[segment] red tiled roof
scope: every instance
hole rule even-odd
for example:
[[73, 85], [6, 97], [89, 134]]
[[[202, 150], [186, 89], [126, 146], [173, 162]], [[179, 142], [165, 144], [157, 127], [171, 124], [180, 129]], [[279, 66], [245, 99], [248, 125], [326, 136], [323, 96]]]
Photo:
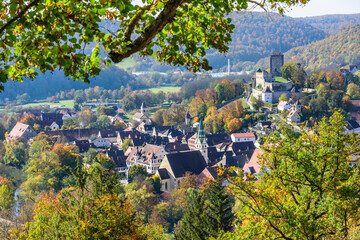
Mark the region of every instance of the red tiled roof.
[[255, 137], [254, 133], [233, 133], [232, 135], [236, 138], [246, 138]]

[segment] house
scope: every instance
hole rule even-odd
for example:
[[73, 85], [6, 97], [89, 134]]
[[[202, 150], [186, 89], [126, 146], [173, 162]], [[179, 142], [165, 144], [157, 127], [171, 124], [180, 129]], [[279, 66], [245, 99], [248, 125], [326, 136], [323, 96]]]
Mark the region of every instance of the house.
[[36, 123], [40, 125], [41, 128], [45, 128], [46, 126], [50, 127], [54, 122], [59, 126], [57, 129], [60, 129], [63, 123], [63, 115], [59, 113], [42, 113], [40, 117], [40, 121], [39, 119]]
[[77, 114], [73, 112], [68, 108], [57, 108], [56, 110], [55, 108], [55, 113], [57, 114], [61, 114], [62, 116], [62, 120], [64, 120], [68, 118], [72, 117], [76, 115]]
[[176, 129], [170, 128], [171, 129], [167, 129], [162, 131], [158, 131], [156, 136], [165, 137], [166, 137], [170, 140], [175, 139], [175, 138], [180, 137], [182, 136], [182, 132]]
[[344, 132], [345, 134], [349, 134], [353, 133], [358, 134], [360, 131], [360, 126], [356, 120], [348, 120], [350, 121], [346, 121], [346, 126], [344, 128]]
[[46, 131], [45, 134], [52, 137], [59, 137], [66, 138], [70, 141], [74, 141], [78, 139], [87, 139], [97, 135], [99, 130], [94, 128], [89, 128], [87, 129], [78, 129], [62, 130]]
[[153, 129], [152, 135], [155, 136], [159, 136], [157, 135], [161, 132], [164, 132], [165, 130], [169, 130], [173, 128], [172, 126], [154, 126]]
[[186, 172], [189, 172], [193, 174], [198, 175], [204, 170], [207, 165], [205, 160], [202, 154], [198, 151], [189, 151], [187, 152], [182, 152], [178, 153], [166, 154], [164, 159], [161, 164], [156, 174], [160, 176], [161, 182], [162, 183], [161, 190], [163, 191], [167, 191], [178, 188], [179, 185], [184, 177]]
[[29, 140], [37, 136], [37, 134], [32, 127], [29, 126], [29, 125], [18, 122], [16, 124], [6, 138], [7, 142], [16, 140], [20, 138], [24, 138], [27, 140]]
[[144, 122], [142, 122], [142, 124], [141, 122], [137, 128], [136, 128], [139, 132], [148, 134], [152, 134], [153, 133], [153, 129], [155, 126], [153, 125], [149, 125]]
[[246, 142], [251, 141], [255, 143], [256, 139], [255, 135], [253, 134], [255, 133], [233, 133], [232, 135], [231, 133], [231, 138], [232, 142]]
[[291, 105], [291, 109], [299, 112], [300, 114], [301, 112], [301, 105], [299, 101], [297, 100], [296, 102]]
[[127, 166], [130, 167], [133, 165], [141, 165], [146, 167], [148, 173], [154, 174], [158, 169], [165, 156], [166, 152], [162, 146], [158, 146], [151, 144], [147, 144], [143, 147], [132, 147], [129, 149], [131, 150], [126, 152], [127, 156], [126, 161]]
[[270, 122], [272, 121], [263, 121], [258, 123], [255, 125], [255, 129], [256, 128], [263, 131], [270, 130], [274, 129], [276, 125], [277, 124]]
[[262, 101], [265, 103], [272, 103], [272, 96], [273, 98], [272, 94], [273, 95], [271, 90], [270, 89], [268, 85], [263, 91], [262, 94]]
[[254, 180], [249, 176], [251, 175], [256, 178], [262, 174], [261, 171], [261, 166], [259, 163], [259, 159], [258, 159], [263, 153], [264, 152], [260, 149], [256, 149], [249, 162], [245, 163], [243, 167], [244, 177], [247, 180]]
[[88, 142], [90, 141], [86, 139], [87, 140], [75, 140], [74, 143], [79, 149], [79, 153], [83, 153], [87, 152], [90, 148], [95, 148], [96, 146], [92, 143]]
[[61, 127], [55, 122], [53, 122], [50, 126], [51, 131], [53, 131], [58, 129]]
[[93, 137], [89, 139], [89, 142], [93, 144], [97, 147], [99, 148], [110, 147], [111, 145], [110, 141], [97, 136], [95, 137]]
[[126, 162], [126, 158], [124, 155], [124, 154], [123, 150], [120, 150], [115, 148], [111, 148], [107, 150], [104, 150], [103, 152], [106, 156], [110, 158], [116, 171], [120, 173], [124, 173], [124, 175], [128, 168]]
[[[231, 142], [231, 138], [229, 134], [227, 133], [220, 133], [216, 134], [206, 134], [205, 136], [207, 145], [210, 146], [215, 146], [222, 143], [229, 143]], [[194, 133], [195, 134], [190, 133], [190, 135], [186, 135], [184, 136], [187, 143], [190, 149], [195, 149], [195, 142], [198, 136], [198, 132]]]
[[[206, 181], [211, 180], [215, 180], [219, 179], [219, 173], [218, 175], [219, 166], [214, 166], [212, 167], [207, 167], [200, 173], [198, 177], [201, 185], [205, 183]], [[229, 178], [234, 177], [238, 174], [232, 170], [226, 169], [223, 176], [222, 177], [221, 182], [222, 180], [222, 185], [225, 186], [232, 183], [229, 180]]]
[[190, 150], [187, 144], [182, 143], [178, 141], [173, 141], [175, 142], [170, 142], [165, 145], [165, 150], [167, 153], [174, 152], [188, 151]]
[[294, 123], [300, 123], [301, 121], [301, 117], [297, 110], [292, 110], [287, 116], [287, 121], [289, 124]]
[[132, 119], [137, 122], [139, 123], [143, 122], [149, 125], [150, 125], [152, 121], [151, 120], [149, 117], [142, 113], [137, 112], [137, 113], [134, 114]]
[[143, 122], [149, 125], [150, 125], [152, 121], [151, 120], [147, 115], [144, 114], [148, 111], [147, 110], [145, 104], [146, 103], [142, 103], [141, 108], [141, 112], [139, 113], [140, 112], [135, 113], [132, 119], [137, 122], [139, 123]]
[[277, 107], [278, 111], [282, 111], [287, 110], [291, 108], [290, 104], [286, 101], [280, 101]]
[[116, 145], [117, 145], [117, 134], [116, 130], [100, 130], [98, 133], [98, 137], [104, 139], [104, 140], [108, 140], [111, 144]]

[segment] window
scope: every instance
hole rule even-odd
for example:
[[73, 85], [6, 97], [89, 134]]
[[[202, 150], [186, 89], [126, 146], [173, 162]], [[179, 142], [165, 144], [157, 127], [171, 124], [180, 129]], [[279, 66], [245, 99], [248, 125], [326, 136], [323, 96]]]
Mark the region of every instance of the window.
[[167, 181], [165, 184], [165, 190], [167, 190], [168, 186], [167, 185]]

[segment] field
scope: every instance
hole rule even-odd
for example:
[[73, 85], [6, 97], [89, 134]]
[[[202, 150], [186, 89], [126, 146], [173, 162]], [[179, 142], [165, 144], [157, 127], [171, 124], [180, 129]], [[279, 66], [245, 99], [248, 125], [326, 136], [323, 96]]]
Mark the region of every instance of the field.
[[127, 69], [132, 67], [135, 66], [136, 63], [130, 58], [127, 58], [125, 59], [119, 63], [115, 64], [116, 67], [117, 65], [117, 67], [122, 69], [127, 70]]
[[282, 83], [286, 83], [289, 81], [287, 80], [282, 77], [274, 77], [275, 81], [278, 82]]
[[246, 98], [240, 98], [241, 102], [242, 100], [242, 105], [244, 108], [248, 108], [249, 106], [247, 103]]
[[44, 105], [49, 105], [51, 108], [56, 107], [73, 108], [74, 102], [73, 100], [62, 100], [56, 103], [52, 102], [45, 102], [31, 103], [22, 105], [18, 105], [18, 107], [26, 108], [29, 107], [34, 107]]
[[149, 90], [154, 93], [158, 93], [159, 91], [163, 91], [164, 93], [171, 92], [176, 92], [180, 91], [181, 87], [177, 87], [174, 86], [170, 87], [160, 87], [156, 88], [142, 89], [145, 90]]

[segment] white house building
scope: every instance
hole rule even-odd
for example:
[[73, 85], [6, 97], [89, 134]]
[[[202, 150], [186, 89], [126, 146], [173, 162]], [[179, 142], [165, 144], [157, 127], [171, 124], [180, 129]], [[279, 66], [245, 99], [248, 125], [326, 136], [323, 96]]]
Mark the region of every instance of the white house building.
[[232, 142], [247, 142], [251, 141], [255, 143], [256, 139], [255, 135], [253, 134], [255, 133], [233, 133], [232, 135], [231, 133], [231, 138]]
[[273, 95], [272, 92], [268, 86], [263, 90], [262, 95], [262, 101], [265, 103], [272, 103], [273, 99]]
[[282, 111], [287, 110], [291, 108], [290, 104], [286, 101], [280, 101], [277, 107], [278, 111]]

